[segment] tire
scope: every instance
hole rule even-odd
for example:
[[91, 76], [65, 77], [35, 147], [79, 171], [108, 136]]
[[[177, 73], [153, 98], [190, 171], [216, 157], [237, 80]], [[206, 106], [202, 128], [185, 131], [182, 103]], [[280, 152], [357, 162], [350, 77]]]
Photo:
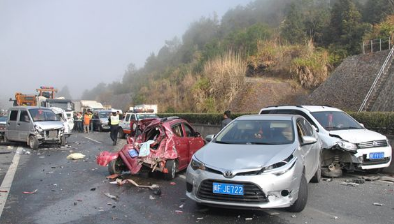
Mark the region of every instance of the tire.
[[118, 158], [113, 160], [109, 162], [108, 167], [108, 171], [110, 175], [117, 174], [121, 174], [124, 169], [122, 168], [124, 167], [122, 159], [118, 157]]
[[319, 183], [321, 181], [322, 175], [321, 168], [321, 164], [319, 163], [318, 167], [315, 174], [314, 175], [311, 180], [312, 183]]
[[36, 150], [34, 149], [38, 149], [39, 143], [37, 139], [34, 135], [30, 135], [32, 136], [29, 136], [28, 145], [31, 147], [29, 148]]
[[175, 178], [176, 177], [177, 165], [176, 161], [174, 160], [167, 160], [165, 166], [166, 169], [167, 167], [168, 173], [164, 173], [164, 179], [169, 180], [171, 180]]
[[287, 208], [288, 211], [291, 212], [299, 212], [303, 211], [307, 203], [308, 195], [308, 190], [307, 181], [304, 175], [302, 175], [300, 183], [300, 185], [298, 193], [298, 197], [294, 204]]

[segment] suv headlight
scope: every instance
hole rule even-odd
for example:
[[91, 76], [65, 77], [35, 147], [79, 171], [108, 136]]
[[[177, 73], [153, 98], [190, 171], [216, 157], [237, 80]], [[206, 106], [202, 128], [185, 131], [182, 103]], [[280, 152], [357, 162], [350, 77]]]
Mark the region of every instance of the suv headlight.
[[190, 164], [193, 170], [198, 170], [196, 169], [205, 170], [205, 164], [198, 160], [194, 157], [193, 157]]
[[357, 145], [353, 143], [343, 141], [339, 141], [338, 143], [337, 141], [337, 144], [339, 147], [348, 151], [356, 151], [357, 149]]

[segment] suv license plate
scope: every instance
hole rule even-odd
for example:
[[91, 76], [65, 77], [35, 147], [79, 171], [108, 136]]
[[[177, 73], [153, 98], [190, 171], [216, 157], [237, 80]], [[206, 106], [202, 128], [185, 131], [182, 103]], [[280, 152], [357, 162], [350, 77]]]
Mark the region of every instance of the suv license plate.
[[369, 155], [369, 159], [373, 160], [374, 159], [380, 159], [384, 158], [384, 152], [377, 152], [375, 153], [370, 153]]
[[213, 193], [221, 194], [236, 195], [244, 195], [244, 192], [243, 185], [231, 184], [219, 183], [213, 182]]

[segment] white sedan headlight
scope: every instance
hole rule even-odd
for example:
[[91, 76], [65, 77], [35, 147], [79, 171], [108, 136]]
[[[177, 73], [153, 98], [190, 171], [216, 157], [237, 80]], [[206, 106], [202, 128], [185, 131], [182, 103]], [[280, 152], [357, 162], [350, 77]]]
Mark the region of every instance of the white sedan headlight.
[[337, 141], [337, 144], [339, 147], [348, 151], [355, 151], [357, 150], [357, 146], [356, 144], [343, 141], [339, 141], [338, 143]]
[[269, 166], [265, 168], [264, 172], [267, 173], [271, 173], [278, 176], [283, 174], [290, 170], [293, 167], [297, 160], [297, 158], [293, 156], [293, 154], [287, 158], [282, 161]]

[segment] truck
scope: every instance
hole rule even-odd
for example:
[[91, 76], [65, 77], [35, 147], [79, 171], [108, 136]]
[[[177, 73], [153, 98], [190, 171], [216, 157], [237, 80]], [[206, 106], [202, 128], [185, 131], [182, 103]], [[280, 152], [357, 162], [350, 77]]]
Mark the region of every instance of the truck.
[[37, 104], [37, 102], [36, 95], [32, 94], [25, 94], [18, 92], [16, 93], [15, 94], [15, 99], [10, 98], [9, 101], [13, 101], [13, 106], [36, 106]]
[[130, 107], [128, 112], [124, 113], [123, 118], [120, 122], [119, 124], [118, 137], [120, 138], [124, 138], [128, 135], [133, 135], [136, 128], [136, 126], [139, 120], [141, 120], [151, 118], [158, 118], [157, 113], [157, 105], [153, 105], [143, 104], [141, 105], [137, 105], [133, 107]]
[[99, 110], [103, 110], [104, 109], [103, 105], [99, 102], [92, 100], [81, 100], [79, 101], [75, 101], [73, 102], [75, 107], [75, 111], [78, 112], [83, 112], [87, 110], [95, 111]]

